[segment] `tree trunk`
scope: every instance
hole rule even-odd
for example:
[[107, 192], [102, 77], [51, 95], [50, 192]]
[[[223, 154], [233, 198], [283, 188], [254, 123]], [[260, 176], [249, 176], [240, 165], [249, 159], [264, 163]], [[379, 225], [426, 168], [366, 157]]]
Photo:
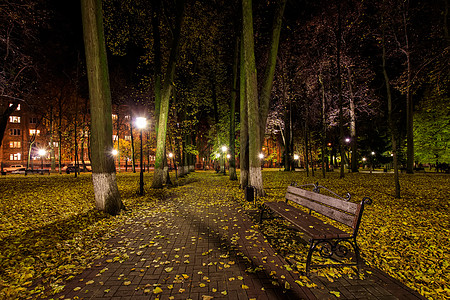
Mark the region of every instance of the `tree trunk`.
[[62, 90], [60, 96], [58, 100], [59, 113], [58, 118], [59, 116], [58, 133], [58, 152], [59, 150], [58, 157], [58, 166], [59, 174], [62, 174], [62, 129]]
[[135, 173], [136, 173], [136, 169], [135, 164], [136, 166], [135, 157], [135, 147], [134, 142], [133, 125], [133, 117], [130, 117], [130, 128], [131, 146], [131, 154], [132, 168], [132, 172]]
[[247, 102], [245, 96], [246, 92], [245, 81], [244, 55], [243, 51], [244, 47], [243, 40], [241, 37], [240, 48], [240, 185], [243, 190], [248, 186], [249, 166], [249, 154], [248, 125], [248, 120], [247, 116], [248, 112], [247, 107]]
[[179, 49], [181, 28], [183, 23], [184, 15], [184, 1], [180, 0], [177, 3], [177, 15], [173, 39], [173, 42], [166, 72], [161, 92], [161, 99], [157, 133], [157, 143], [154, 175], [152, 185], [153, 188], [162, 188], [164, 184], [164, 170], [165, 148], [167, 123], [169, 111], [170, 96], [172, 92], [176, 66]]
[[252, 15], [252, 0], [242, 0], [243, 14], [243, 31], [244, 53], [244, 59], [246, 90], [246, 95], [248, 114], [249, 148], [249, 183], [256, 189], [258, 197], [264, 195], [263, 183], [261, 169], [261, 161], [259, 157], [262, 145], [260, 139], [259, 108], [258, 98], [257, 79], [254, 48], [253, 18]]
[[229, 176], [230, 180], [237, 180], [236, 168], [235, 153], [235, 141], [236, 137], [235, 132], [235, 119], [236, 119], [235, 115], [237, 94], [237, 83], [238, 75], [237, 73], [239, 61], [239, 56], [240, 40], [237, 36], [236, 41], [234, 58], [233, 71], [233, 76], [232, 81], [233, 79], [231, 94], [230, 114], [229, 145], [230, 152], [229, 169]]
[[323, 79], [321, 74], [319, 74], [319, 82], [321, 86], [322, 94], [322, 114], [321, 119], [322, 123], [321, 146], [321, 153], [322, 161], [321, 165], [322, 169], [322, 175], [324, 179], [326, 176], [326, 172], [328, 168], [328, 164], [327, 163], [325, 167], [326, 155], [326, 138], [327, 134], [326, 125], [326, 107], [325, 88], [323, 83]]
[[347, 68], [348, 74], [349, 89], [350, 95], [349, 99], [350, 109], [350, 145], [352, 153], [351, 156], [351, 168], [352, 172], [358, 172], [357, 157], [357, 151], [356, 128], [356, 123], [355, 100], [352, 85], [352, 75], [350, 67]]
[[339, 130], [340, 134], [339, 141], [339, 149], [341, 157], [340, 178], [344, 178], [345, 174], [344, 169], [344, 161], [345, 157], [344, 152], [344, 141], [343, 108], [343, 102], [341, 78], [340, 56], [341, 46], [341, 10], [340, 3], [338, 3], [338, 21], [337, 44], [337, 53], [336, 57], [337, 71], [338, 98], [339, 114]]
[[259, 103], [259, 112], [260, 132], [260, 136], [261, 148], [264, 141], [265, 131], [267, 119], [269, 108], [270, 99], [272, 88], [274, 75], [276, 66], [277, 56], [279, 45], [279, 41], [283, 16], [287, 0], [279, 0], [274, 14], [274, 18], [272, 28], [271, 36], [270, 47], [268, 55], [268, 62], [267, 62], [264, 74]]
[[55, 172], [56, 171], [55, 154], [53, 138], [53, 128], [54, 128], [53, 124], [54, 120], [53, 115], [53, 107], [51, 107], [50, 110], [50, 138], [49, 142], [50, 146], [50, 154], [51, 168], [51, 172]]
[[75, 96], [75, 104], [74, 123], [74, 143], [75, 169], [74, 176], [76, 179], [79, 173], [79, 168], [78, 153], [77, 134], [77, 123], [78, 105], [78, 98], [79, 97]]
[[94, 189], [96, 208], [112, 215], [118, 214], [123, 207], [116, 181], [115, 167], [113, 158], [109, 154], [112, 148], [112, 126], [111, 99], [106, 51], [103, 28], [101, 0], [81, 0], [82, 13], [83, 31], [85, 48], [91, 112], [91, 118], [92, 138], [91, 142], [92, 154], [92, 177]]
[[385, 39], [384, 24], [382, 19], [383, 32], [382, 30], [382, 63], [384, 79], [385, 79], [386, 88], [388, 104], [388, 124], [391, 135], [392, 149], [393, 156], [394, 174], [395, 198], [400, 199], [400, 185], [399, 181], [397, 149], [394, 124], [392, 117], [392, 99], [389, 78], [386, 69], [386, 58]]

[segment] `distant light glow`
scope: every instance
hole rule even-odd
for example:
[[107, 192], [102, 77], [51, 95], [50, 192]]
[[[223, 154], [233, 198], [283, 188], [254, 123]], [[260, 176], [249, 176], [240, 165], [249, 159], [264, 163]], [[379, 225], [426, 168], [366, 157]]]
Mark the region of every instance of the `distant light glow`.
[[146, 127], [147, 125], [147, 119], [144, 117], [137, 117], [135, 122], [136, 126], [138, 129], [142, 129]]
[[295, 154], [294, 155], [294, 160], [298, 160], [299, 159], [299, 155]]
[[112, 155], [114, 155], [114, 156], [118, 155], [118, 150], [114, 149], [112, 151]]
[[39, 156], [41, 156], [41, 157], [46, 155], [47, 151], [44, 149], [39, 149], [38, 152]]
[[171, 158], [173, 157], [173, 153], [169, 153], [168, 155], [170, 159]]
[[227, 151], [227, 147], [226, 146], [222, 146], [221, 150], [222, 148], [222, 152], [226, 152]]
[[264, 158], [264, 154], [262, 153], [260, 153], [259, 156], [260, 159], [263, 159]]

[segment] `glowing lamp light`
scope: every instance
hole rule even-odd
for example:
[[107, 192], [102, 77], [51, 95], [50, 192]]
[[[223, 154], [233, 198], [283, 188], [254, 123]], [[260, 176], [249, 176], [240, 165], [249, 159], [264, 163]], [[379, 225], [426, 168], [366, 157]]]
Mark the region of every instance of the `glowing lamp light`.
[[173, 157], [173, 153], [169, 153], [168, 155], [170, 159], [171, 158]]
[[260, 159], [263, 159], [264, 158], [264, 154], [262, 153], [260, 153], [259, 156]]
[[216, 158], [219, 158], [220, 156], [220, 154], [218, 152], [216, 155]]
[[135, 122], [136, 126], [138, 129], [142, 129], [146, 127], [147, 125], [147, 119], [143, 117], [137, 117]]
[[114, 156], [118, 155], [118, 150], [114, 149], [112, 151], [112, 155], [114, 155]]
[[346, 138], [345, 141], [347, 143], [349, 143], [350, 142], [350, 138]]
[[39, 156], [42, 157], [46, 155], [47, 151], [44, 149], [39, 149], [38, 152]]
[[295, 154], [294, 155], [294, 160], [298, 160], [299, 159], [299, 155]]
[[366, 161], [366, 158], [364, 157], [363, 156], [362, 161]]
[[226, 158], [227, 156], [227, 159], [230, 159], [231, 155], [229, 154], [227, 154]]
[[222, 152], [226, 152], [227, 151], [227, 147], [226, 146], [222, 146], [221, 150], [222, 148]]

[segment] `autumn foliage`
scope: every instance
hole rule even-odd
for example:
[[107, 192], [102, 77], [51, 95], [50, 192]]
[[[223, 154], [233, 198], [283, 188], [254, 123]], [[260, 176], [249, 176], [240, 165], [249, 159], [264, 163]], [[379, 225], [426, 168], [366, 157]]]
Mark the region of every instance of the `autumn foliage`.
[[[83, 175], [77, 178], [65, 175], [37, 176], [8, 176], [0, 178], [1, 203], [0, 208], [0, 299], [47, 296], [62, 290], [66, 282], [92, 264], [94, 260], [107, 255], [109, 250], [105, 245], [107, 239], [115, 234], [117, 228], [125, 224], [142, 209], [159, 210], [164, 203], [174, 197], [187, 197], [189, 201], [196, 201], [185, 194], [186, 190], [176, 186], [155, 190], [147, 188], [145, 197], [137, 197], [138, 174], [118, 174], [118, 183], [122, 198], [128, 209], [115, 218], [94, 210], [93, 190], [90, 175]], [[326, 179], [305, 176], [305, 172], [284, 172], [263, 170], [266, 195], [262, 201], [278, 201], [283, 199], [287, 186], [295, 180], [299, 184], [317, 182], [341, 194], [348, 192], [352, 195], [352, 201], [358, 202], [365, 196], [370, 196], [374, 203], [365, 210], [358, 241], [367, 264], [379, 268], [430, 299], [447, 299], [450, 295], [449, 276], [448, 272], [450, 257], [448, 250], [450, 233], [448, 196], [449, 176], [429, 173], [400, 176], [403, 193], [403, 199], [394, 199], [391, 174], [349, 174], [343, 179], [339, 179], [337, 172], [328, 174]], [[298, 234], [277, 220], [264, 222], [259, 228], [277, 251], [293, 263], [292, 267], [303, 271], [307, 246], [299, 241]], [[229, 181], [228, 177], [209, 172], [195, 172], [177, 183], [200, 188], [206, 193], [239, 202], [245, 209], [254, 210], [252, 205], [244, 201], [242, 192], [236, 182]], [[324, 277], [331, 281], [343, 275], [355, 279], [356, 273], [349, 268], [329, 268], [312, 271], [317, 275]], [[300, 282], [314, 289], [314, 284], [300, 278]], [[227, 194], [213, 192], [220, 187], [222, 191], [227, 187]], [[146, 175], [145, 182], [151, 182], [151, 174]]]

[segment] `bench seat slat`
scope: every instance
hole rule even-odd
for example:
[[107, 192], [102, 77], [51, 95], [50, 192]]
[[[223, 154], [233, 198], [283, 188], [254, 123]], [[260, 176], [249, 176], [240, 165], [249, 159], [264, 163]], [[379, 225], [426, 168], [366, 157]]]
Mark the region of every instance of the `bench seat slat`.
[[320, 204], [290, 193], [286, 193], [286, 199], [287, 199], [303, 206], [311, 209], [317, 212], [337, 221], [348, 226], [353, 228], [355, 223], [355, 215], [351, 215], [346, 213], [324, 205]]
[[289, 205], [284, 202], [266, 202], [264, 205], [287, 220], [302, 231], [312, 238], [317, 239], [322, 239], [345, 238], [351, 237], [351, 234], [343, 231], [329, 224], [324, 223], [323, 221], [315, 217], [308, 214], [300, 209], [293, 207]]
[[306, 190], [296, 187], [292, 186], [288, 186], [287, 193], [289, 193], [310, 199], [314, 201], [322, 203], [329, 206], [334, 207], [343, 211], [345, 211], [351, 214], [355, 214], [358, 212], [360, 204], [355, 203], [351, 202], [345, 201], [311, 191]]

